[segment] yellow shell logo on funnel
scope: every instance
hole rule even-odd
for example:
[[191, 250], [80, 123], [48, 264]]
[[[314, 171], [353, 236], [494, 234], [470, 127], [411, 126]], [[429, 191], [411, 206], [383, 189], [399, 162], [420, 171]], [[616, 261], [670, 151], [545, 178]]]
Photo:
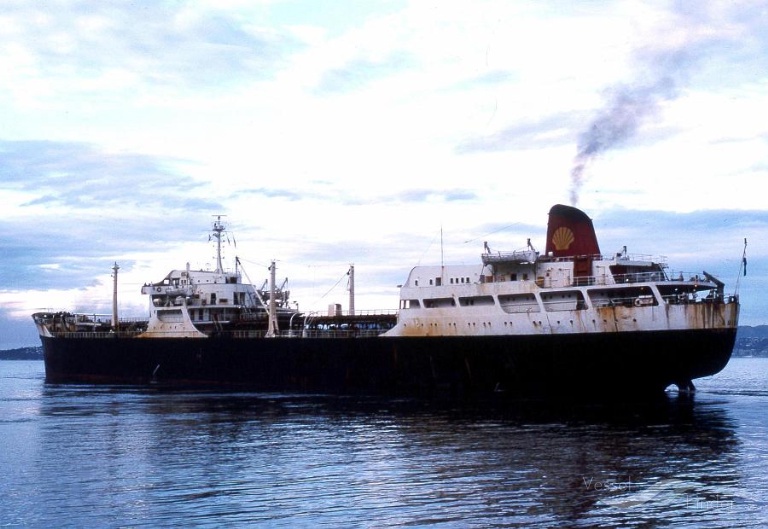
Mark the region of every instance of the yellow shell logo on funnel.
[[574, 242], [575, 238], [573, 233], [570, 228], [564, 227], [559, 227], [554, 233], [552, 238], [552, 242], [557, 250], [567, 250], [572, 243]]

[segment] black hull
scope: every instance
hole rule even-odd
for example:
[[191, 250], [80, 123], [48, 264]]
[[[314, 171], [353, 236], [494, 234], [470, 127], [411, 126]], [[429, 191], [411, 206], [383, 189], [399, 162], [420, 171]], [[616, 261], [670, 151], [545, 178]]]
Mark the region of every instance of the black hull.
[[580, 395], [661, 393], [670, 384], [680, 384], [719, 372], [729, 361], [735, 339], [736, 329], [500, 337], [358, 338], [301, 338], [241, 339], [218, 337], [195, 339], [79, 338], [75, 337], [42, 338], [47, 382], [58, 383], [74, 382], [221, 386], [260, 391], [318, 392], [323, 393], [472, 398], [489, 396]]

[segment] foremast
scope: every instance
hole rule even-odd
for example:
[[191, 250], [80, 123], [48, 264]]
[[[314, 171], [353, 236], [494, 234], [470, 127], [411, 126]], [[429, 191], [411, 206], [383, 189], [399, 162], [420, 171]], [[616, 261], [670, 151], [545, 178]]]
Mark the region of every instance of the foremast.
[[276, 269], [275, 262], [273, 259], [269, 267], [270, 275], [270, 291], [268, 309], [268, 328], [266, 337], [271, 338], [277, 336], [279, 333], [277, 318], [276, 293]]
[[120, 267], [118, 265], [115, 261], [113, 268], [113, 286], [112, 309], [112, 331], [116, 333], [119, 331], [118, 306], [118, 271]]

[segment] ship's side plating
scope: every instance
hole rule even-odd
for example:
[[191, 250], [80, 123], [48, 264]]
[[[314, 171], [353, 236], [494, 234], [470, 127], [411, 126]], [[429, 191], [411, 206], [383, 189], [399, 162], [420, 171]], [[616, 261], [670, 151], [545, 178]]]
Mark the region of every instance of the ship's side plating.
[[173, 338], [153, 340], [78, 337], [42, 338], [48, 382], [85, 382], [231, 385], [263, 391], [301, 391], [341, 393], [377, 393], [397, 395], [425, 395], [442, 394], [467, 396], [572, 394], [589, 395], [616, 392], [627, 394], [661, 391], [672, 383], [684, 386], [693, 379], [719, 372], [727, 363], [736, 333], [732, 330], [678, 331], [597, 334], [525, 335], [517, 337], [485, 336], [476, 337], [302, 338], [243, 339], [220, 336], [205, 339]]

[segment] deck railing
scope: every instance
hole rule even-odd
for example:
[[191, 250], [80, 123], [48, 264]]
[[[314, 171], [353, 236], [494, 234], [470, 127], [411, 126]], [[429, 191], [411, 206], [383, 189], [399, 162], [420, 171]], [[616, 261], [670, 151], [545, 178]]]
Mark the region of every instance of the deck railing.
[[[676, 272], [672, 275], [662, 271], [645, 271], [623, 274], [612, 274], [608, 273], [590, 276], [580, 276], [540, 277], [536, 278], [537, 286], [544, 288], [561, 288], [573, 286], [599, 286], [643, 283], [652, 282], [656, 283], [667, 282], [682, 282], [694, 284], [713, 285], [715, 284], [700, 274], [694, 273]], [[498, 282], [505, 282], [502, 278]]]
[[[382, 329], [374, 330], [317, 330], [296, 329], [280, 331], [273, 336], [281, 338], [318, 338], [322, 339], [333, 338], [369, 338], [379, 336], [387, 331]], [[55, 331], [50, 334], [56, 338], [77, 339], [101, 339], [124, 338], [135, 338], [144, 331], [93, 332], [87, 331]], [[217, 332], [216, 336], [225, 338], [240, 339], [266, 339], [267, 332], [262, 330], [234, 330]], [[153, 332], [154, 339], [162, 339], [162, 333]]]
[[51, 331], [51, 335], [58, 338], [75, 338], [98, 339], [121, 338], [133, 338], [143, 333], [143, 330], [124, 331], [112, 332], [74, 331], [68, 331]]

